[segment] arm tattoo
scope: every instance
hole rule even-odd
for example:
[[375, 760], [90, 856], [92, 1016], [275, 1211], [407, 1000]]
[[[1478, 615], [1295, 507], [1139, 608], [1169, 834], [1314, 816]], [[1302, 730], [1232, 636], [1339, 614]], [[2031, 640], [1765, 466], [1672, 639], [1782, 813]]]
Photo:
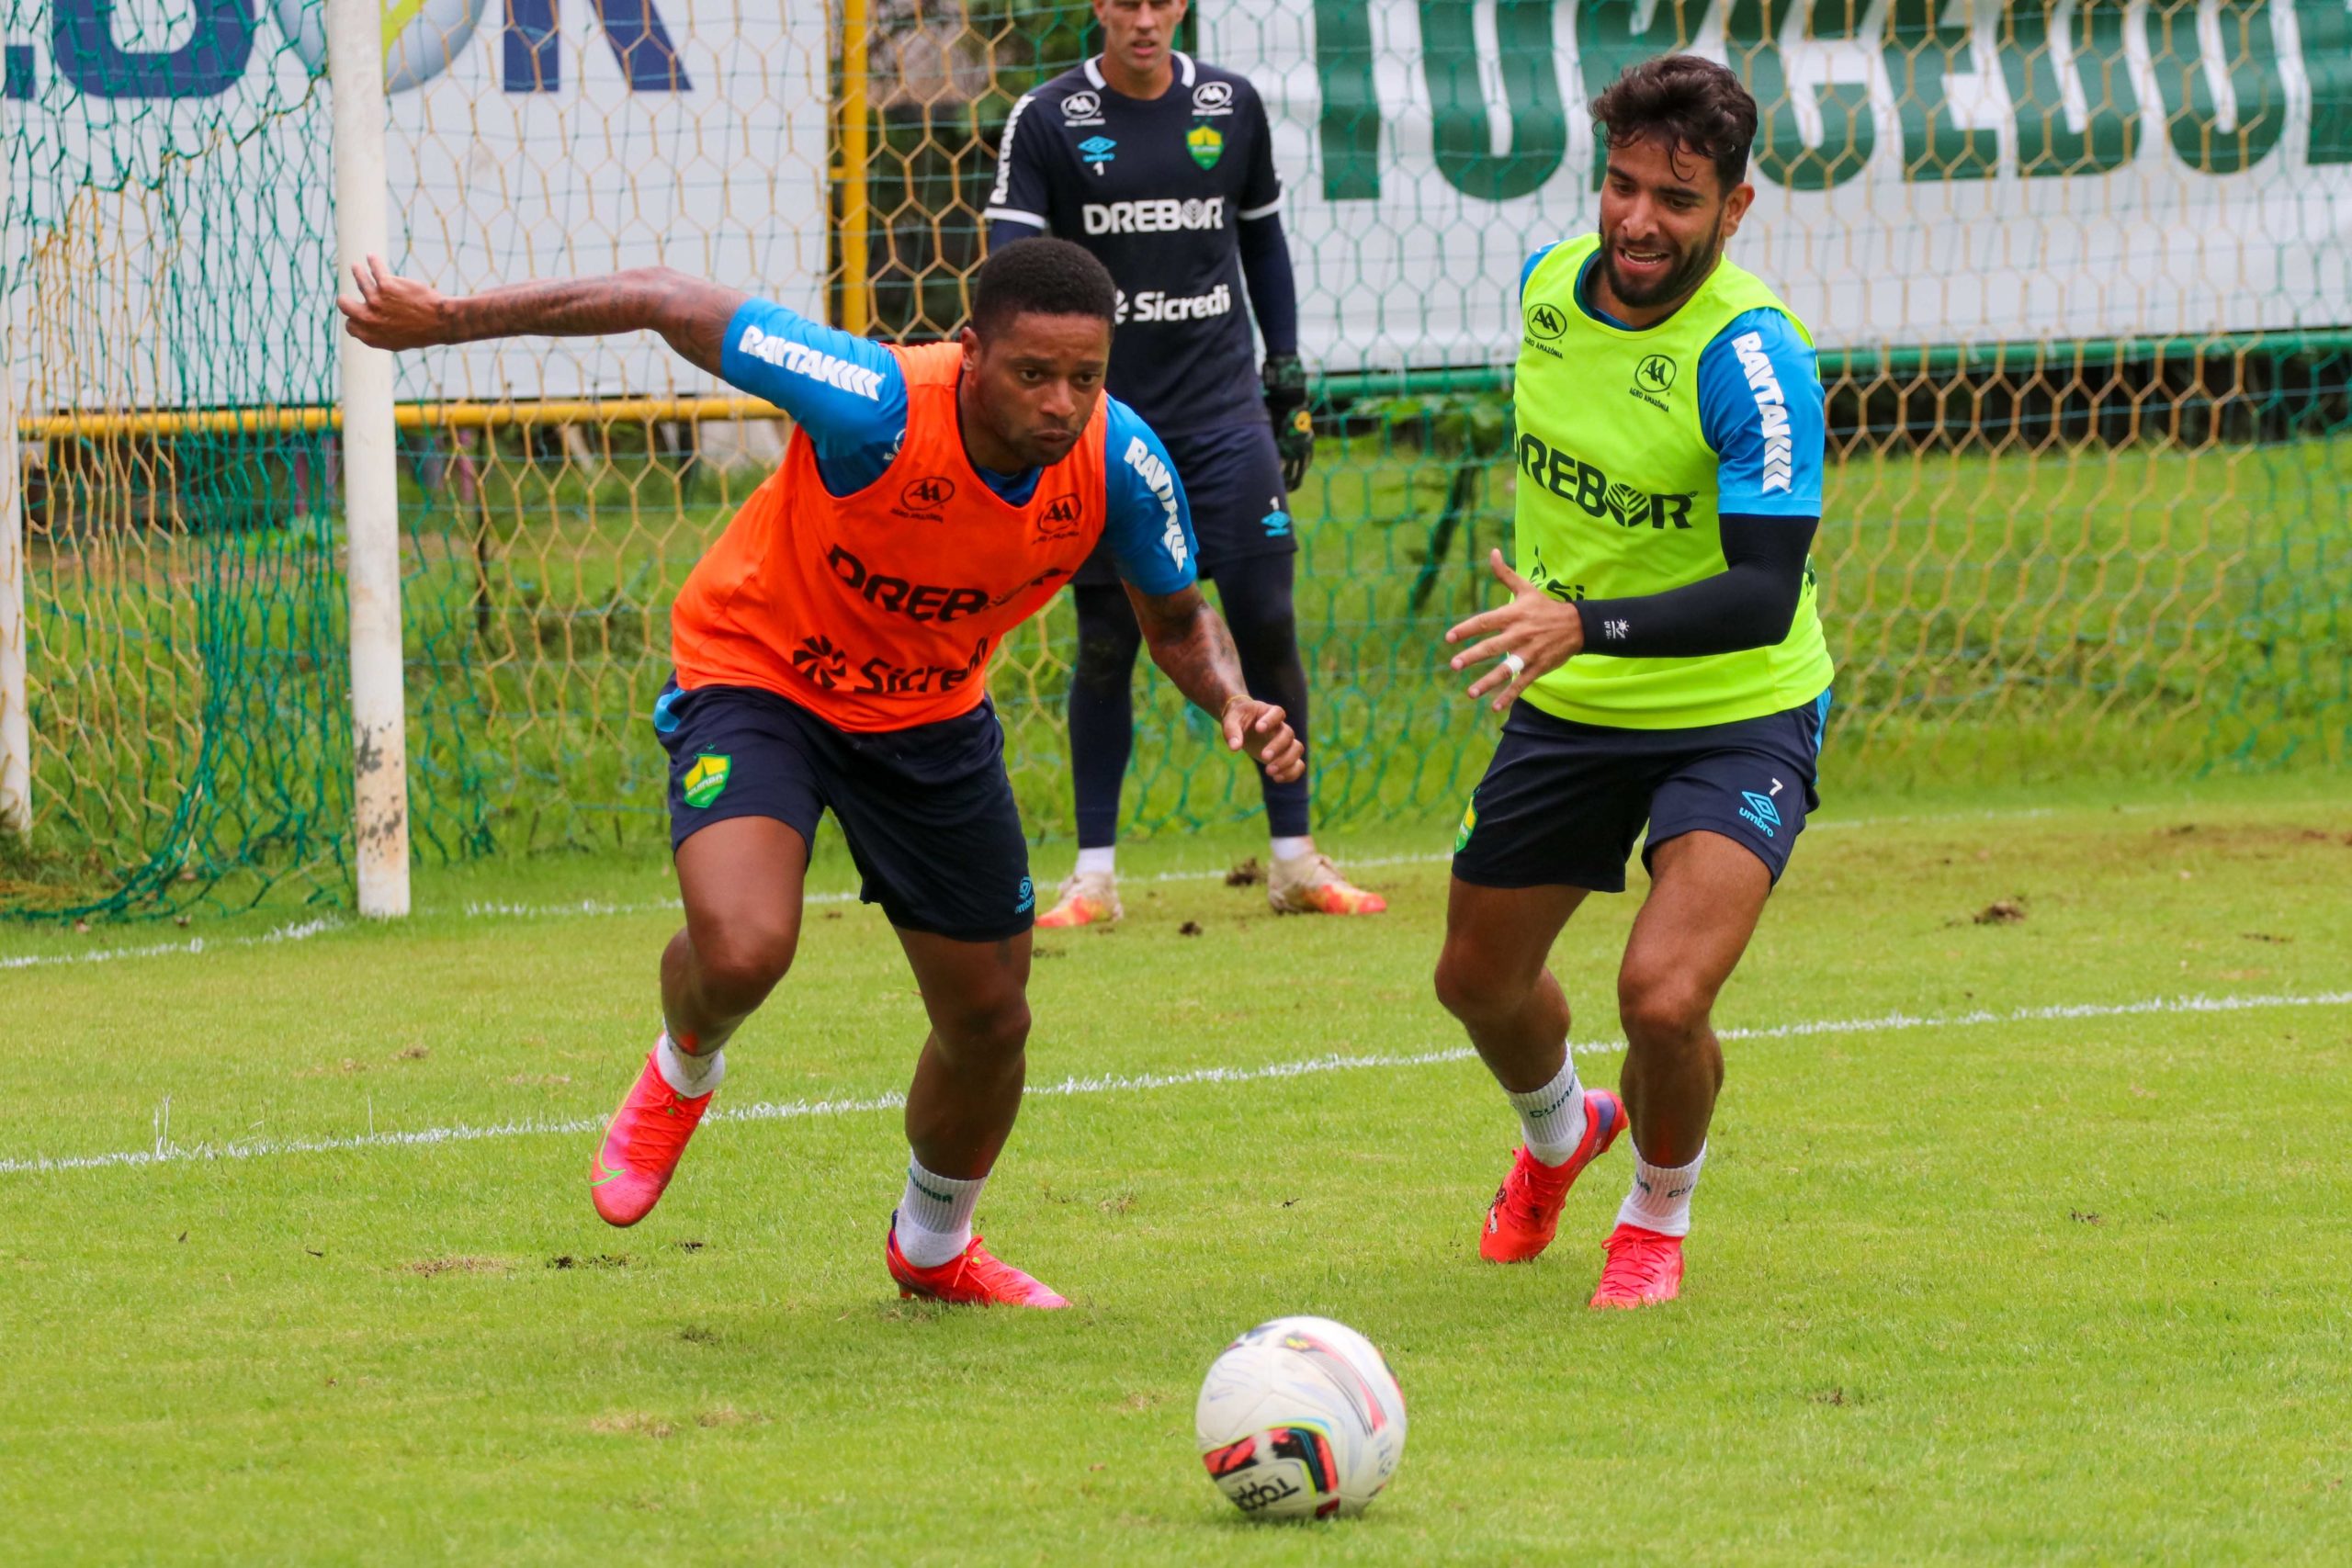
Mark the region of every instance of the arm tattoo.
[[1154, 661], [1194, 705], [1219, 719], [1234, 696], [1247, 694], [1235, 646], [1224, 620], [1204, 601], [1196, 584], [1167, 595], [1147, 595], [1129, 584], [1126, 588]]
[[718, 375], [725, 327], [748, 296], [741, 291], [688, 276], [667, 268], [649, 266], [598, 277], [519, 283], [447, 300], [442, 307], [448, 342], [462, 342], [516, 335], [603, 335], [649, 329], [660, 332], [678, 354], [698, 367]]

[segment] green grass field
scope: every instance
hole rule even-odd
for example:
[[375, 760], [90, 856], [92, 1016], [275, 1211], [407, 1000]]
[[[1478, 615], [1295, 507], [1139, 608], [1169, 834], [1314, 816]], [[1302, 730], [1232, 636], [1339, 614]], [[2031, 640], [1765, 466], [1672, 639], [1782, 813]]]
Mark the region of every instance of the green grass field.
[[[653, 1032], [651, 966], [673, 919], [657, 863], [577, 859], [430, 874], [405, 925], [280, 931], [285, 916], [0, 932], [0, 1326], [13, 1353], [0, 1393], [0, 1488], [14, 1562], [2339, 1562], [2352, 1559], [2352, 820], [2321, 781], [2106, 800], [1989, 795], [1966, 813], [1879, 812], [1835, 801], [1807, 839], [1721, 1012], [1731, 1066], [1679, 1304], [1606, 1319], [1582, 1308], [1628, 1166], [1623, 1145], [1580, 1184], [1553, 1254], [1522, 1269], [1480, 1264], [1474, 1232], [1515, 1136], [1508, 1111], [1428, 992], [1443, 891], [1445, 831], [1359, 835], [1341, 845], [1396, 904], [1376, 922], [1276, 921], [1214, 873], [1256, 845], [1238, 835], [1163, 840], [1129, 856], [1129, 921], [1039, 943], [1030, 1104], [980, 1213], [990, 1244], [1074, 1297], [1073, 1312], [1031, 1316], [901, 1304], [879, 1264], [905, 1152], [893, 1110], [922, 1025], [910, 982], [878, 916], [838, 898], [813, 906], [797, 972], [738, 1041], [722, 1106], [656, 1215], [626, 1234], [595, 1222], [583, 1190], [594, 1135]], [[1295, 1311], [1339, 1316], [1385, 1348], [1408, 1393], [1412, 1434], [1396, 1483], [1362, 1521], [1294, 1529], [1246, 1525], [1201, 1474], [1190, 1427], [1197, 1380], [1231, 1331]], [[1558, 948], [1589, 1081], [1614, 1081], [1611, 972], [1634, 902], [1595, 899]], [[846, 886], [837, 845], [820, 855], [817, 886]], [[2022, 921], [1973, 919], [2006, 898]]]

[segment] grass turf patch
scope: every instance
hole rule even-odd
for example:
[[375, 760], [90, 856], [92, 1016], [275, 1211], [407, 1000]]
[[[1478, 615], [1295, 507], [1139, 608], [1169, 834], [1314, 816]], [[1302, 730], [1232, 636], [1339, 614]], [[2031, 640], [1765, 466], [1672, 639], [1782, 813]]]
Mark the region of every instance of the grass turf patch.
[[[1463, 1042], [1429, 997], [1445, 868], [1419, 859], [1366, 868], [1395, 907], [1377, 921], [1281, 920], [1204, 871], [1259, 845], [1197, 841], [1131, 857], [1126, 924], [1040, 940], [1031, 1081], [1126, 1080], [1032, 1100], [981, 1212], [990, 1244], [1075, 1299], [1059, 1316], [947, 1311], [896, 1300], [879, 1263], [904, 1145], [888, 1108], [715, 1122], [654, 1216], [627, 1233], [596, 1223], [582, 1190], [594, 1134], [574, 1131], [0, 1177], [0, 1312], [20, 1352], [0, 1397], [0, 1497], [36, 1559], [778, 1558], [790, 1561], [1548, 1561], [1599, 1541], [1645, 1562], [2340, 1561], [2352, 1547], [2347, 1208], [2352, 1004], [2284, 1005], [2346, 988], [2352, 856], [2340, 807], [2257, 795], [2181, 809], [1899, 821], [1810, 833], [1719, 1016], [1725, 1029], [1852, 1025], [1735, 1041], [1679, 1304], [1604, 1319], [1583, 1310], [1627, 1165], [1617, 1151], [1580, 1183], [1553, 1253], [1523, 1269], [1479, 1264], [1475, 1226], [1514, 1140], [1509, 1112], [1476, 1063], [1457, 1058], [1247, 1077], [1290, 1063], [1449, 1054]], [[14, 1092], [0, 1101], [0, 1158], [208, 1147], [526, 1122], [591, 1125], [609, 1111], [652, 1032], [652, 963], [674, 919], [653, 869], [616, 863], [509, 888], [530, 908], [591, 899], [628, 913], [466, 914], [488, 885], [427, 880], [417, 921], [236, 946], [232, 924], [198, 953], [28, 966], [0, 978]], [[1380, 1343], [1404, 1382], [1413, 1430], [1396, 1483], [1365, 1519], [1329, 1532], [1247, 1527], [1200, 1475], [1189, 1429], [1198, 1377], [1230, 1332], [1282, 1312], [1329, 1313]], [[796, 972], [733, 1050], [727, 1105], [881, 1100], [903, 1088], [922, 1016], [896, 945], [873, 910], [815, 904]], [[1593, 900], [1556, 952], [1589, 1082], [1614, 1081], [1611, 978], [1631, 898]], [[2091, 1012], [2187, 994], [2251, 1002], [2236, 1011]]]

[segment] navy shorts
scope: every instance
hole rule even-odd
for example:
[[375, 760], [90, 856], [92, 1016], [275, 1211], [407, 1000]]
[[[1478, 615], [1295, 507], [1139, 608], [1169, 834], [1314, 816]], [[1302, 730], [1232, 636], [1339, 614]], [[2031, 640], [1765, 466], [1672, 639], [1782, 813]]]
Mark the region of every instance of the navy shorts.
[[1627, 861], [1646, 823], [1645, 866], [1660, 843], [1695, 829], [1716, 832], [1742, 843], [1762, 860], [1777, 883], [1809, 812], [1817, 808], [1816, 762], [1831, 695], [1826, 691], [1814, 703], [1762, 717], [1708, 727], [1659, 730], [1600, 727], [1560, 719], [1521, 700], [1510, 711], [1496, 754], [1476, 789], [1456, 839], [1452, 872], [1463, 882], [1498, 889], [1564, 885], [1600, 892], [1623, 891]]
[[[1223, 563], [1258, 556], [1295, 553], [1297, 547], [1271, 424], [1261, 419], [1163, 439], [1186, 496], [1198, 548], [1198, 576], [1214, 580]], [[1120, 581], [1107, 541], [1096, 548], [1073, 579], [1080, 586], [1113, 586]]]
[[970, 942], [998, 942], [1031, 929], [1035, 902], [1025, 840], [1004, 763], [1002, 729], [989, 701], [956, 718], [889, 732], [845, 732], [781, 695], [760, 689], [722, 686], [681, 690], [673, 680], [654, 705], [653, 725], [670, 759], [668, 795], [673, 850], [700, 829], [731, 818], [762, 817], [783, 822], [811, 842], [822, 811], [833, 811], [862, 877], [862, 900], [880, 906], [894, 927]]

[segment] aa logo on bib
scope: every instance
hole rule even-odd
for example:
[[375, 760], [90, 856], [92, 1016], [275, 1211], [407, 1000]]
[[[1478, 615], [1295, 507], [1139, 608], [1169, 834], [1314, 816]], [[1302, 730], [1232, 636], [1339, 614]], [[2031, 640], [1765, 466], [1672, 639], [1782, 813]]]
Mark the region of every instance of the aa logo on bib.
[[704, 752], [698, 755], [686, 772], [682, 781], [683, 797], [687, 805], [697, 808], [707, 807], [721, 795], [731, 774], [731, 756]]

